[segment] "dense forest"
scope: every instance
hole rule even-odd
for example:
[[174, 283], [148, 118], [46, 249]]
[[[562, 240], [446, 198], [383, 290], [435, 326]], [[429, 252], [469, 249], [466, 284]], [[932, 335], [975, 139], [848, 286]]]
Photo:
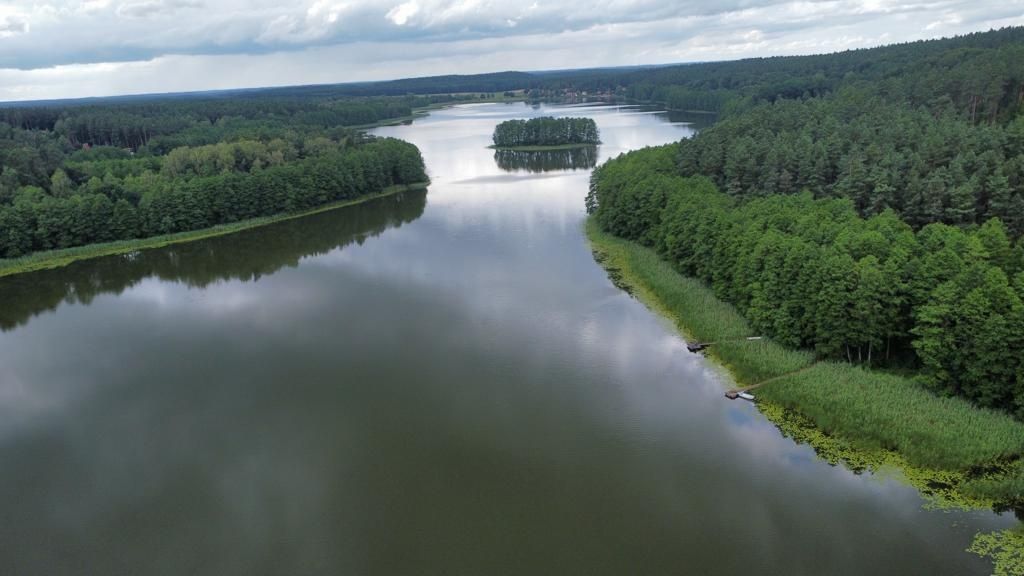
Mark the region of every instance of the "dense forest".
[[450, 100], [446, 97], [413, 97], [328, 99], [255, 97], [151, 100], [98, 104], [0, 108], [0, 258], [13, 258], [40, 251], [195, 230], [261, 216], [300, 211], [331, 202], [352, 199], [393, 186], [426, 181], [422, 159], [414, 146], [394, 140], [370, 138], [346, 128], [410, 115], [415, 108]]
[[7, 277], [0, 284], [0, 300], [7, 305], [0, 307], [0, 331], [7, 331], [24, 324], [37, 315], [54, 310], [63, 303], [90, 302], [99, 295], [122, 292], [151, 276], [181, 282], [191, 287], [202, 287], [229, 279], [251, 281], [274, 273], [283, 267], [296, 265], [300, 259], [311, 255], [324, 254], [355, 243], [362, 244], [366, 239], [419, 218], [425, 209], [427, 196], [426, 190], [409, 190], [354, 206], [342, 216], [328, 212], [276, 223], [272, 226], [256, 228], [218, 238], [216, 242], [175, 244], [156, 250], [145, 250], [115, 258], [102, 258], [76, 262], [63, 268]]
[[601, 69], [575, 74], [537, 75], [529, 88], [552, 94], [562, 92], [616, 95], [637, 100], [656, 102], [677, 110], [701, 110], [731, 113], [779, 100], [808, 100], [835, 93], [843, 88], [860, 86], [891, 101], [905, 102], [913, 107], [924, 106], [930, 109], [950, 108], [971, 122], [1006, 120], [1014, 117], [1024, 95], [1018, 82], [1024, 62], [1024, 28], [1016, 27], [938, 40], [920, 41], [813, 56], [756, 58], [734, 61], [668, 66], [633, 70]]
[[[781, 100], [729, 116], [682, 147], [679, 166], [685, 174], [705, 174], [731, 196], [743, 199], [775, 194], [791, 194], [806, 190], [818, 197], [849, 197], [860, 215], [871, 216], [892, 208], [916, 229], [935, 221], [960, 226], [979, 224], [998, 216], [1015, 237], [1024, 233], [1024, 115], [1006, 122], [972, 119], [944, 102], [929, 108], [892, 100], [861, 87], [849, 87], [830, 96], [803, 101]], [[1007, 79], [1007, 84], [1020, 84], [1020, 79]]]
[[1016, 27], [939, 40], [914, 42], [814, 56], [755, 58], [733, 61], [663, 66], [577, 70], [548, 72], [507, 72], [477, 75], [428, 77], [374, 83], [274, 89], [267, 94], [296, 96], [330, 94], [356, 96], [525, 91], [535, 98], [554, 98], [568, 96], [614, 97], [661, 104], [673, 110], [699, 110], [730, 114], [781, 100], [807, 100], [825, 96], [853, 86], [867, 87], [872, 94], [931, 110], [946, 108], [973, 122], [1011, 119], [1024, 98], [1019, 82], [1024, 54], [1024, 28]]
[[539, 72], [505, 72], [490, 74], [428, 77], [373, 83], [271, 89], [265, 92], [277, 96], [341, 95], [352, 96], [510, 92], [524, 90], [534, 98], [583, 97], [614, 97], [661, 104], [673, 110], [695, 110], [731, 113], [779, 100], [806, 100], [832, 94], [846, 87], [862, 85], [881, 96], [905, 101], [912, 106], [946, 106], [970, 120], [1011, 119], [1023, 96], [1018, 85], [1004, 80], [1018, 78], [1024, 55], [1024, 28], [1017, 27], [930, 41], [921, 41], [814, 56], [750, 58], [745, 60], [676, 65]]
[[595, 121], [591, 118], [553, 117], [540, 117], [527, 120], [508, 120], [497, 125], [493, 134], [493, 142], [496, 147], [510, 148], [536, 146], [595, 145], [600, 144], [599, 132]]
[[[604, 230], [653, 247], [682, 273], [705, 280], [720, 297], [736, 305], [757, 330], [787, 345], [812, 349], [818, 356], [874, 366], [914, 370], [923, 383], [938, 393], [965, 397], [980, 405], [1024, 415], [1024, 148], [1024, 34], [1020, 28], [827, 56], [762, 60], [745, 78], [743, 62], [695, 67], [692, 74], [713, 78], [732, 68], [732, 105], [717, 124], [676, 145], [632, 153], [597, 168], [586, 204]], [[819, 89], [788, 90], [767, 80], [789, 73], [795, 85], [818, 76]], [[669, 74], [665, 70], [652, 72], [654, 80]]]

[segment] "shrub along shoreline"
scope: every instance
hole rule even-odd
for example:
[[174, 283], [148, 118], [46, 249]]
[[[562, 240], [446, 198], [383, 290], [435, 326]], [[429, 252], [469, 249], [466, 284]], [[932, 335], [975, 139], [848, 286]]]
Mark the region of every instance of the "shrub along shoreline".
[[[948, 505], [963, 507], [1024, 506], [1024, 425], [1006, 414], [976, 407], [962, 399], [936, 397], [909, 379], [845, 364], [816, 361], [810, 353], [786, 348], [768, 339], [751, 342], [738, 341], [715, 344], [707, 352], [726, 367], [740, 384], [751, 385], [777, 378], [757, 392], [759, 408], [786, 434], [809, 443], [830, 462], [842, 461], [854, 469], [876, 470], [887, 465], [899, 466], [910, 483]], [[650, 249], [602, 231], [593, 216], [587, 222], [586, 231], [597, 258], [620, 287], [624, 287], [652, 309], [670, 318], [681, 332], [700, 341], [728, 340], [753, 335], [748, 322], [730, 305], [718, 299], [701, 281], [681, 275]]]

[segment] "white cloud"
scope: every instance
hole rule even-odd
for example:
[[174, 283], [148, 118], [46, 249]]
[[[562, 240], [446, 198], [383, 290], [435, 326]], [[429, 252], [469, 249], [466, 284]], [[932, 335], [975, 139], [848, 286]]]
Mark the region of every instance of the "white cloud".
[[[116, 12], [118, 16], [129, 18], [145, 18], [160, 15], [172, 14], [183, 8], [198, 8], [203, 6], [199, 0], [136, 0], [129, 2], [125, 2], [119, 5]], [[89, 3], [93, 7], [91, 11], [95, 11], [107, 7], [110, 3]]]
[[[0, 42], [4, 39], [17, 35], [25, 34], [29, 32], [29, 18], [27, 13], [12, 6], [6, 5], [0, 2]], [[4, 44], [0, 44], [1, 49]]]
[[386, 18], [398, 26], [403, 26], [414, 16], [420, 11], [419, 5], [416, 0], [409, 0], [409, 1], [394, 7], [386, 14]]
[[721, 1], [605, 0], [519, 3], [502, 0], [231, 0], [52, 0], [36, 3], [0, 1], [0, 100], [112, 94], [116, 93], [369, 80], [436, 74], [660, 63], [821, 52], [934, 37], [1024, 23], [1024, 0], [991, 1], [943, 0], [795, 0], [725, 0]]
[[90, 13], [106, 9], [112, 4], [112, 0], [84, 0], [78, 5], [77, 10], [81, 13]]
[[27, 33], [29, 29], [28, 22], [15, 17], [6, 17], [0, 21], [0, 38]]
[[941, 18], [930, 23], [926, 26], [926, 30], [935, 30], [959, 25], [963, 23], [963, 18], [957, 13], [951, 12], [949, 13], [943, 14]]

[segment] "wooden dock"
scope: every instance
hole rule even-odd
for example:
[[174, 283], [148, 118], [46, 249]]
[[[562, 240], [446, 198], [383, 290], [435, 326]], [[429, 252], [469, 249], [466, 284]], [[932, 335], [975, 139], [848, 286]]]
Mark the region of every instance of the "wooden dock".
[[743, 337], [739, 338], [722, 340], [711, 342], [687, 342], [686, 345], [687, 349], [692, 353], [697, 353], [705, 350], [711, 346], [717, 344], [733, 342], [752, 341], [758, 341], [764, 338], [760, 336], [755, 336], [751, 337]]
[[728, 390], [725, 394], [725, 397], [733, 400], [739, 398], [741, 393], [748, 393], [751, 391], [776, 381], [794, 376], [810, 369], [815, 365], [813, 362], [812, 364], [798, 370], [774, 377], [765, 380], [756, 384], [744, 387], [736, 388]]

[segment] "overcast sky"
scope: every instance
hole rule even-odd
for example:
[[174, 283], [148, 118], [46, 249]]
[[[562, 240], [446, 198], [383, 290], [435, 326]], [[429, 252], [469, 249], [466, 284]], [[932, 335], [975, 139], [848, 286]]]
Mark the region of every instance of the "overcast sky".
[[866, 0], [790, 1], [778, 0], [579, 0], [575, 1], [447, 0], [0, 0], [0, 101], [388, 79], [439, 74], [548, 69], [719, 60], [756, 56], [818, 53], [950, 35], [1024, 23], [1024, 0]]

